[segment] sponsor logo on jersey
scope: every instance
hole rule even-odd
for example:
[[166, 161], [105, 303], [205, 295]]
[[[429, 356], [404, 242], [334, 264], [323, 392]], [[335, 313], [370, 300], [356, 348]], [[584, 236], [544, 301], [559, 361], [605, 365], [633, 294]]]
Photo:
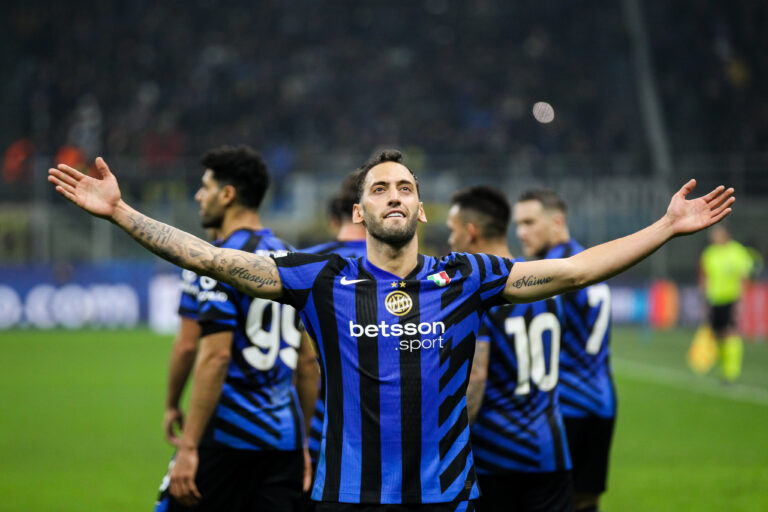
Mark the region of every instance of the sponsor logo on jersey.
[[260, 249], [253, 252], [259, 256], [268, 257], [272, 256], [276, 257], [283, 257], [290, 253], [289, 251], [283, 250], [264, 250]]
[[388, 294], [385, 299], [385, 308], [392, 314], [398, 316], [402, 316], [408, 313], [412, 309], [413, 301], [407, 293], [397, 290]]
[[228, 295], [224, 292], [219, 290], [215, 290], [217, 283], [217, 281], [207, 276], [201, 276], [199, 281], [201, 290], [198, 292], [197, 297], [198, 302], [212, 301], [213, 302], [226, 302], [228, 299]]
[[[442, 336], [445, 332], [445, 324], [439, 321], [435, 322], [430, 322], [398, 324], [388, 324], [382, 320], [379, 324], [360, 325], [349, 321], [349, 333], [354, 339], [363, 336], [376, 339], [379, 335], [389, 337], [414, 336], [421, 335], [421, 337], [410, 339], [400, 339], [395, 346], [395, 350], [412, 352], [420, 349], [443, 348], [445, 341]], [[425, 334], [430, 337], [424, 338]]]

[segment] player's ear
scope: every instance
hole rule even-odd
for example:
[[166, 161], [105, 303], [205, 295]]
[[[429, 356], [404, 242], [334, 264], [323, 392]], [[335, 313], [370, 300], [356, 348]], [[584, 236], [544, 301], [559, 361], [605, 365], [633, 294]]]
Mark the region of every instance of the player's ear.
[[469, 221], [466, 225], [467, 234], [469, 235], [470, 242], [474, 243], [478, 240], [480, 233], [480, 232], [476, 225], [470, 222]]
[[362, 210], [362, 207], [360, 203], [353, 204], [352, 219], [353, 223], [358, 224], [364, 224], [364, 218]]
[[419, 222], [425, 223], [427, 222], [427, 218], [423, 207], [423, 203], [419, 202], [418, 218]]
[[221, 188], [219, 195], [221, 200], [223, 204], [228, 206], [235, 201], [237, 194], [235, 187], [229, 184]]
[[566, 219], [565, 215], [561, 212], [560, 213], [559, 211], [554, 214], [553, 219], [555, 226], [558, 230], [560, 230], [566, 226]]

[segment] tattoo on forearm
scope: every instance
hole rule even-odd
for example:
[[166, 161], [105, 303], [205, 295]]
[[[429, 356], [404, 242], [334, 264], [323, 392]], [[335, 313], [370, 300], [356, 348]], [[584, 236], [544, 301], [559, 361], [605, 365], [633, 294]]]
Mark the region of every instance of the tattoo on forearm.
[[278, 284], [277, 280], [272, 278], [255, 275], [251, 273], [246, 269], [242, 267], [234, 267], [228, 271], [231, 276], [246, 280], [257, 284], [257, 288], [261, 288], [265, 285], [269, 286]]
[[[128, 232], [142, 244], [153, 252], [170, 261], [178, 264], [183, 263], [183, 256], [181, 244], [175, 243], [175, 229], [160, 222], [148, 218], [140, 214], [132, 214], [128, 215], [131, 226], [127, 227]], [[202, 254], [194, 254], [200, 252], [194, 247], [188, 248], [191, 257], [198, 257]]]
[[[208, 243], [182, 231], [137, 213], [131, 213], [128, 218], [130, 224], [125, 228], [128, 233], [149, 250], [163, 258], [177, 265], [206, 274], [210, 273], [227, 282], [237, 286], [239, 282], [246, 289], [257, 289], [279, 285], [279, 276], [276, 266], [269, 258], [257, 257], [253, 254], [233, 252], [216, 248]], [[227, 280], [227, 275], [234, 279]]]
[[539, 285], [546, 284], [552, 281], [554, 279], [551, 277], [537, 277], [532, 275], [530, 276], [524, 276], [511, 284], [516, 288], [527, 287]]

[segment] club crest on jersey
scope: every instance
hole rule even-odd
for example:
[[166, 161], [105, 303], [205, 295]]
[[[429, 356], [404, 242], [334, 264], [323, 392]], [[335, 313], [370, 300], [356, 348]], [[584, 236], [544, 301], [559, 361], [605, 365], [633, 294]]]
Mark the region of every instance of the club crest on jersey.
[[451, 282], [451, 279], [445, 271], [440, 272], [429, 276], [426, 278], [435, 283], [438, 287], [443, 287], [447, 285]]
[[385, 299], [385, 308], [392, 314], [398, 316], [402, 316], [408, 313], [411, 309], [413, 305], [413, 302], [411, 298], [407, 293], [397, 290], [398, 291], [393, 291], [388, 294]]

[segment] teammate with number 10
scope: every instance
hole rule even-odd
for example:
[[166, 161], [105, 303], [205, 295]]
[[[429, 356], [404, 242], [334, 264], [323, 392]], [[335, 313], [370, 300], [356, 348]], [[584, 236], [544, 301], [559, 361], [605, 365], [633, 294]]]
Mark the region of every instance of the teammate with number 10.
[[[606, 283], [596, 283], [583, 289], [562, 294], [565, 316], [560, 363], [559, 395], [573, 466], [575, 511], [580, 512], [597, 512], [600, 494], [605, 491], [608, 471], [609, 454], [616, 416], [616, 396], [609, 359], [610, 321], [610, 291]], [[565, 201], [554, 191], [547, 189], [523, 191], [514, 207], [514, 218], [518, 237], [527, 258], [567, 258], [583, 251], [583, 247], [570, 237], [567, 222], [567, 207]]]
[[91, 178], [64, 164], [48, 172], [58, 192], [90, 213], [113, 221], [148, 249], [175, 264], [229, 284], [250, 295], [295, 305], [310, 335], [317, 341], [326, 385], [326, 418], [313, 494], [318, 512], [356, 510], [367, 503], [366, 510], [418, 510], [463, 512], [474, 508], [472, 501], [479, 496], [470, 446], [465, 394], [482, 313], [504, 302], [530, 302], [602, 281], [632, 266], [674, 237], [702, 230], [730, 214], [733, 190], [720, 187], [700, 198], [685, 200], [696, 184], [692, 179], [674, 195], [665, 215], [652, 225], [627, 237], [602, 244], [567, 259], [518, 262], [492, 255], [454, 253], [441, 259], [418, 254], [417, 223], [426, 221], [416, 178], [397, 151], [382, 151], [363, 166], [358, 202], [354, 206], [353, 220], [366, 226], [367, 257], [360, 260], [298, 253], [272, 257], [215, 247], [189, 234], [145, 216], [122, 201], [117, 181], [101, 157], [95, 162], [102, 179]]
[[[303, 445], [303, 425], [296, 392], [291, 383], [298, 356], [300, 336], [294, 309], [268, 300], [252, 298], [208, 276], [203, 275], [197, 280], [196, 313], [202, 339], [196, 362], [188, 416], [169, 475], [165, 481], [156, 507], [157, 511], [180, 510], [197, 503], [196, 510], [241, 510], [266, 509], [278, 511], [292, 511], [301, 492], [306, 469]], [[245, 146], [235, 148], [225, 146], [208, 152], [201, 160], [205, 170], [197, 195], [203, 228], [218, 228], [221, 238], [215, 245], [260, 254], [283, 254], [292, 249], [261, 225], [258, 209], [268, 186], [269, 178], [266, 167], [258, 154]]]
[[[573, 493], [570, 458], [558, 402], [557, 389], [562, 317], [562, 306], [559, 295], [542, 301], [520, 304], [503, 304], [490, 309], [483, 318], [468, 387], [467, 398], [473, 449], [482, 496], [477, 503], [479, 512], [569, 512], [573, 510]], [[497, 189], [487, 186], [476, 186], [457, 191], [452, 198], [447, 224], [451, 232], [449, 240], [452, 250], [492, 254], [512, 259], [507, 240], [511, 209], [507, 198]]]

